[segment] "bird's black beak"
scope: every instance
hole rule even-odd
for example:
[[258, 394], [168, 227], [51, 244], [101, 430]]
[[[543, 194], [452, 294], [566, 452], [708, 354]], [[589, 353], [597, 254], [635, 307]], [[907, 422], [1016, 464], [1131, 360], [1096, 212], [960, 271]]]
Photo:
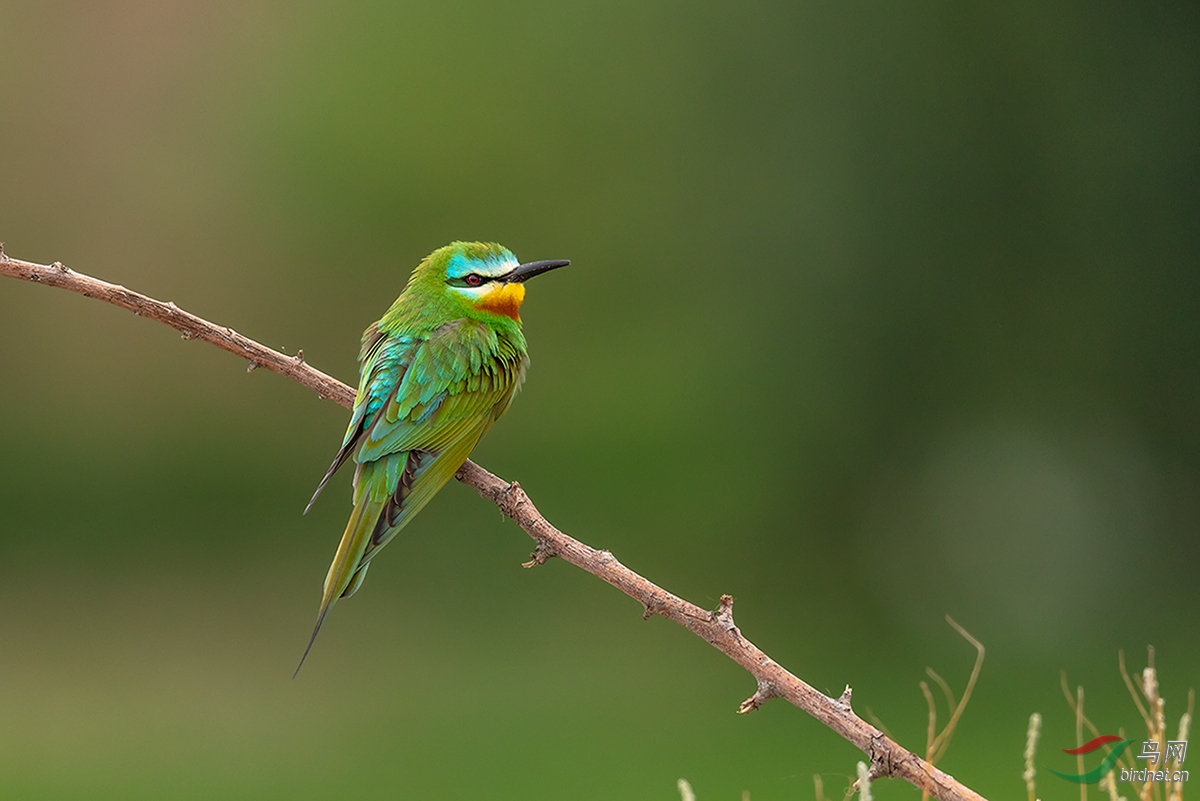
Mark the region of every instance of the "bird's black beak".
[[522, 283], [535, 276], [570, 264], [570, 260], [547, 260], [521, 264], [508, 274], [505, 279], [507, 283]]

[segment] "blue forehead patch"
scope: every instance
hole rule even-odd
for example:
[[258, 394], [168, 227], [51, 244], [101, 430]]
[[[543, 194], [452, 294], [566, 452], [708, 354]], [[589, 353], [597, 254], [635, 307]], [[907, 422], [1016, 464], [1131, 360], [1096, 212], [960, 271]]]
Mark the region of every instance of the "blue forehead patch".
[[446, 272], [447, 278], [461, 278], [471, 273], [475, 273], [487, 277], [493, 277], [506, 274], [518, 265], [517, 258], [509, 251], [504, 250], [481, 258], [460, 253], [454, 254], [448, 261]]

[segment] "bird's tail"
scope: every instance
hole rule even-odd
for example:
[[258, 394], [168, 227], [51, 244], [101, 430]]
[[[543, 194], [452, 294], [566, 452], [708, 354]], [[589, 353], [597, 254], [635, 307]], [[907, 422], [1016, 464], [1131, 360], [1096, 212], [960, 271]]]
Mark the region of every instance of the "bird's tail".
[[[329, 611], [338, 598], [348, 594], [353, 581], [355, 590], [361, 582], [361, 574], [365, 572], [365, 566], [360, 566], [361, 559], [385, 505], [385, 501], [372, 501], [370, 492], [363, 492], [353, 510], [333, 561], [330, 566], [324, 585], [323, 595], [317, 619], [308, 644], [293, 676], [297, 675], [313, 644]], [[356, 575], [360, 577], [355, 582]]]

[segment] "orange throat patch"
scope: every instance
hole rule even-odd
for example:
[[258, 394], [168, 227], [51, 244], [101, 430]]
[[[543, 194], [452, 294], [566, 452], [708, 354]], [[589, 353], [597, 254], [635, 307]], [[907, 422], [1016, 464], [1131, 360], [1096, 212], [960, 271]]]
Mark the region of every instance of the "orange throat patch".
[[506, 284], [482, 297], [475, 305], [476, 309], [484, 310], [508, 317], [519, 322], [519, 309], [524, 299], [525, 292], [524, 285], [519, 283]]

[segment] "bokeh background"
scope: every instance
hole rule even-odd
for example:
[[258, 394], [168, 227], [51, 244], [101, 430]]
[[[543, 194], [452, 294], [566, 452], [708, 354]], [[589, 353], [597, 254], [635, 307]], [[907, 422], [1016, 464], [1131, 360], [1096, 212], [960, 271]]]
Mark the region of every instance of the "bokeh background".
[[[989, 647], [980, 683], [942, 766], [991, 798], [1022, 796], [1022, 752], [1029, 713], [1047, 718], [1039, 764], [1072, 771], [1073, 718], [1059, 691], [1059, 670], [1087, 690], [1087, 709], [1102, 731], [1142, 731], [1116, 667], [1121, 648], [1137, 670], [1154, 644], [1172, 720], [1200, 678], [1196, 570], [1200, 560], [1200, 16], [1194, 3], [868, 3], [545, 2], [297, 3], [239, 2], [0, 3], [0, 236], [11, 256], [71, 267], [164, 298], [353, 382], [359, 333], [387, 307], [420, 257], [451, 239], [500, 240], [524, 259], [571, 258], [574, 266], [531, 284], [524, 315], [534, 361], [524, 393], [475, 454], [483, 465], [523, 484], [555, 524], [701, 606], [732, 592], [742, 631], [797, 674], [834, 696], [846, 685], [905, 745], [922, 748], [927, 714], [918, 685], [928, 664], [961, 690], [975, 653], [942, 619], [949, 613]], [[780, 701], [744, 718], [732, 713], [754, 687], [748, 675], [700, 641], [566, 563], [522, 571], [531, 541], [467, 488], [452, 484], [377, 562], [362, 592], [332, 615], [300, 677], [292, 679], [350, 503], [344, 474], [306, 518], [299, 515], [342, 435], [347, 413], [297, 386], [123, 311], [45, 287], [0, 280], [0, 796], [27, 799], [674, 799], [676, 778], [688, 777], [702, 799], [813, 799], [813, 773], [839, 799], [861, 754]], [[1042, 798], [1075, 798], [1078, 788], [1042, 773]], [[911, 786], [881, 782], [878, 798], [917, 798]]]

